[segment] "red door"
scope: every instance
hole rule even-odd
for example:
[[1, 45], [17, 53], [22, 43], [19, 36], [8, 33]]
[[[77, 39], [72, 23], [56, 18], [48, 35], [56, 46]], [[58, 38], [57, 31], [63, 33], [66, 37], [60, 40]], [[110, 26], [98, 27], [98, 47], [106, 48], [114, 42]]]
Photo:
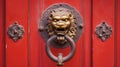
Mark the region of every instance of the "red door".
[[[120, 31], [119, 27], [120, 27], [119, 21], [120, 13], [120, 1], [118, 0], [67, 0], [0, 0], [0, 30], [1, 28], [0, 35], [0, 67], [120, 67], [120, 44], [119, 46]], [[46, 41], [39, 31], [39, 25], [42, 17], [44, 13], [50, 6], [56, 4], [60, 4], [58, 3], [63, 3], [68, 4], [75, 9], [79, 13], [84, 25], [83, 26], [82, 32], [80, 36], [76, 42], [75, 43], [75, 47], [76, 45], [74, 56], [69, 60], [65, 62], [63, 66], [58, 66], [56, 62], [49, 58], [48, 54], [46, 52]], [[70, 47], [63, 48], [59, 48], [51, 47], [51, 50], [54, 55], [57, 56], [57, 54], [61, 52], [64, 56], [68, 55], [71, 51]], [[82, 30], [78, 30], [76, 31], [80, 31]], [[47, 36], [46, 33], [45, 36]]]

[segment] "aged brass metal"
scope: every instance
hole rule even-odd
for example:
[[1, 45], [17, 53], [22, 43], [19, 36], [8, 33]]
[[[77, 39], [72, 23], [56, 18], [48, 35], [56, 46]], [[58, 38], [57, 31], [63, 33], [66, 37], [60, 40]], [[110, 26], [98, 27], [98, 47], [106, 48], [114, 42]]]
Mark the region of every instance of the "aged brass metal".
[[[58, 65], [63, 65], [64, 63], [65, 62], [69, 60], [74, 56], [75, 50], [76, 46], [75, 48], [75, 43], [78, 39], [81, 33], [82, 33], [83, 27], [83, 22], [82, 18], [79, 13], [76, 9], [69, 5], [64, 3], [59, 3], [61, 4], [55, 4], [49, 7], [48, 6], [48, 10], [47, 8], [42, 15], [41, 19], [40, 20], [39, 26], [39, 30], [44, 39], [45, 39], [46, 43], [46, 52], [49, 58], [58, 63], [56, 64]], [[70, 46], [71, 47], [71, 51], [67, 56], [63, 57], [62, 53], [58, 53], [58, 57], [57, 57], [54, 55], [53, 54], [50, 49], [50, 47], [51, 45], [59, 48], [64, 48], [68, 46]]]
[[48, 34], [50, 37], [54, 35], [57, 35], [58, 36], [56, 42], [57, 40], [57, 43], [61, 44], [65, 44], [66, 40], [64, 36], [65, 35], [67, 35], [71, 37], [72, 39], [76, 34], [76, 26], [77, 28], [76, 23], [74, 20], [73, 13], [72, 15], [71, 11], [65, 8], [58, 8], [53, 10], [52, 10], [50, 14], [50, 16], [48, 20], [49, 21], [47, 26], [47, 30]]
[[67, 35], [75, 41], [77, 41], [77, 40], [82, 32], [83, 28], [83, 22], [82, 18], [76, 9], [69, 5], [64, 3], [59, 3], [61, 4], [55, 4], [49, 7], [48, 6], [48, 10], [47, 8], [42, 15], [39, 25], [39, 30], [41, 33], [41, 34], [46, 41], [52, 36], [55, 35], [57, 35], [57, 37], [54, 41], [54, 44], [52, 45], [58, 44], [60, 44], [56, 46], [60, 47], [67, 46], [66, 44], [68, 44], [66, 38], [65, 40], [65, 35]]

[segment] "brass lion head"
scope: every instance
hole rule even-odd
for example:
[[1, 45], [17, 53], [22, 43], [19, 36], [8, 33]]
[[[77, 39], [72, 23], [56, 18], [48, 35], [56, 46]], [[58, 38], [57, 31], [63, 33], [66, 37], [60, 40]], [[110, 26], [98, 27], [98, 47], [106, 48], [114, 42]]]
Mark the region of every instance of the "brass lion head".
[[50, 13], [50, 15], [48, 19], [47, 30], [49, 36], [57, 35], [58, 36], [56, 41], [61, 44], [64, 44], [66, 42], [66, 38], [65, 40], [64, 35], [68, 35], [69, 37], [74, 38], [74, 37], [76, 34], [76, 24], [75, 19], [73, 15], [71, 10], [64, 8], [55, 8], [57, 9], [53, 9]]

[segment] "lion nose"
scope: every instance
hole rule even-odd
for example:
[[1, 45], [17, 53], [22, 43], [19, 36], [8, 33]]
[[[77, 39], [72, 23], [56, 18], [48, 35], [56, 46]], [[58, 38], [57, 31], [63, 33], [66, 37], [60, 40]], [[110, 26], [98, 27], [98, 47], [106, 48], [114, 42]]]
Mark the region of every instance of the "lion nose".
[[57, 24], [60, 26], [64, 25], [64, 22], [63, 21], [59, 21]]

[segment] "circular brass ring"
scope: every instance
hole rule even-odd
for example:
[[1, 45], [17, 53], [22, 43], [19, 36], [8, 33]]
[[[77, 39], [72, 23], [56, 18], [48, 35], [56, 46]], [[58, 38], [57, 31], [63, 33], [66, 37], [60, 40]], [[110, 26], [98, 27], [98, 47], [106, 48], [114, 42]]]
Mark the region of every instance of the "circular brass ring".
[[[51, 59], [56, 62], [58, 62], [58, 58], [54, 55], [53, 54], [50, 49], [50, 45], [52, 45], [50, 43], [55, 39], [56, 39], [57, 36], [55, 35], [51, 37], [47, 40], [46, 48], [46, 52], [50, 59]], [[66, 35], [65, 36], [65, 37], [68, 41], [69, 43], [70, 41], [71, 51], [67, 56], [63, 57], [63, 62], [65, 62], [72, 58], [75, 52], [75, 47], [76, 49], [75, 44], [75, 43], [73, 39]]]

